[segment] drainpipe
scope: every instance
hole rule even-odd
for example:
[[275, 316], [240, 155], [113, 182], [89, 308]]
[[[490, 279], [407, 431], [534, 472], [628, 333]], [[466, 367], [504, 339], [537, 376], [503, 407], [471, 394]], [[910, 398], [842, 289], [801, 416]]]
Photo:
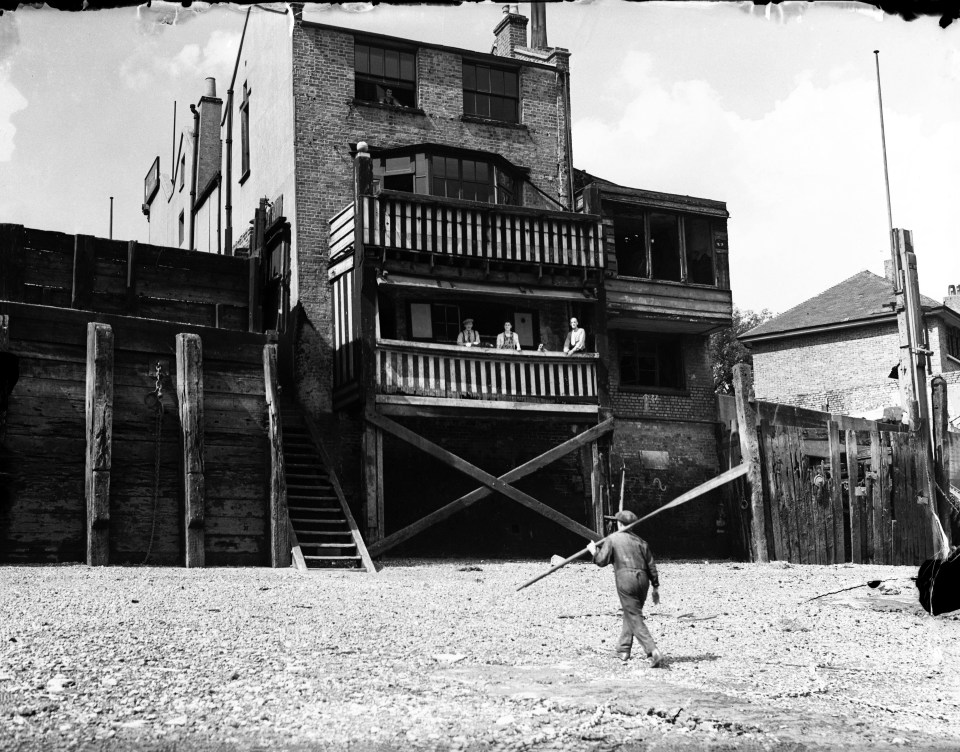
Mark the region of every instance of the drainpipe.
[[225, 223], [223, 253], [229, 256], [233, 256], [232, 243], [233, 236], [232, 213], [232, 143], [234, 99], [234, 88], [247, 27], [251, 11], [253, 6], [249, 6], [247, 11], [234, 69], [227, 95], [226, 124], [226, 151], [224, 211], [225, 217]]
[[194, 117], [194, 145], [192, 163], [191, 190], [190, 191], [190, 207], [189, 240], [188, 249], [192, 251], [195, 250], [195, 209], [196, 193], [197, 175], [199, 156], [199, 123], [200, 115], [195, 105], [191, 104], [190, 109]]

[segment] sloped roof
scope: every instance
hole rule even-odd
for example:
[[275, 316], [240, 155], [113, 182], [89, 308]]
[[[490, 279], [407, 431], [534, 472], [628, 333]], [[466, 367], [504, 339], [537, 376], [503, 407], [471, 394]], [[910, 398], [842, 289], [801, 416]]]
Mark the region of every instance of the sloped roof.
[[[895, 295], [890, 281], [869, 271], [864, 270], [741, 335], [739, 339], [747, 341], [760, 337], [857, 321], [868, 323], [872, 320], [883, 320], [894, 316]], [[921, 307], [925, 310], [942, 307], [940, 303], [921, 294]]]

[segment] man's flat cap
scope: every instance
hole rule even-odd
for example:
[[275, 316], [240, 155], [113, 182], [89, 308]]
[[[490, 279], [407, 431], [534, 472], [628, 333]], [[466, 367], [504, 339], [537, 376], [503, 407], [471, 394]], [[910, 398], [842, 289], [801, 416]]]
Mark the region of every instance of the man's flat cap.
[[633, 512], [628, 510], [621, 510], [616, 515], [610, 516], [605, 515], [604, 519], [616, 521], [624, 525], [628, 525], [637, 521], [638, 519], [637, 515]]

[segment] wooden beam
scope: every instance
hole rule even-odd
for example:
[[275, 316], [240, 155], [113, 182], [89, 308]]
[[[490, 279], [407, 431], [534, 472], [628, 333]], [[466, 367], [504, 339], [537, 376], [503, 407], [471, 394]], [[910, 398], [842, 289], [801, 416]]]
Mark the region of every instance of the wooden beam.
[[951, 516], [951, 505], [948, 498], [950, 482], [950, 445], [947, 384], [941, 375], [934, 377], [931, 384], [932, 402], [931, 414], [933, 439], [934, 476], [936, 487], [936, 503], [934, 509], [946, 536], [948, 545], [952, 545]]
[[86, 393], [85, 403], [86, 425], [85, 490], [87, 513], [87, 564], [91, 566], [103, 566], [109, 564], [110, 479], [112, 452], [113, 384], [114, 350], [112, 329], [107, 325], [92, 322], [87, 325]]
[[591, 489], [591, 498], [596, 532], [602, 536], [604, 532], [604, 514], [605, 512], [603, 503], [602, 482], [600, 463], [600, 455], [597, 443], [593, 442], [590, 446], [591, 472], [590, 471]]
[[858, 449], [856, 432], [852, 430], [846, 430], [846, 446], [848, 477], [848, 495], [850, 530], [851, 562], [857, 564], [864, 563], [863, 552], [865, 540], [862, 531], [864, 517], [862, 513], [863, 502], [857, 494], [859, 479]]
[[838, 425], [834, 420], [827, 423], [830, 464], [830, 482], [829, 486], [830, 500], [830, 513], [825, 516], [828, 521], [826, 529], [828, 549], [828, 553], [832, 553], [832, 563], [837, 564], [844, 563], [845, 557], [845, 540], [841, 471], [841, 456], [842, 448]]
[[755, 560], [762, 563], [769, 561], [765, 525], [764, 501], [760, 455], [756, 429], [757, 417], [754, 407], [751, 403], [753, 392], [752, 369], [744, 364], [736, 364], [733, 370], [733, 378], [736, 400], [742, 461], [749, 466], [747, 478], [751, 493], [752, 527], [752, 538]]
[[137, 253], [138, 245], [137, 241], [128, 241], [127, 248], [126, 299], [126, 312], [130, 315], [137, 316], [139, 309], [139, 297], [137, 289], [137, 282], [138, 278], [137, 269]]
[[75, 235], [71, 300], [71, 307], [78, 309], [90, 309], [91, 306], [95, 275], [95, 245], [96, 239], [90, 236], [82, 235]]
[[[485, 486], [458, 498], [399, 531], [393, 533], [369, 547], [372, 556], [380, 556], [393, 548], [461, 510], [493, 494], [493, 490]], [[611, 418], [598, 425], [591, 428], [504, 474], [498, 479], [506, 483], [513, 483], [537, 471], [598, 438], [613, 431], [615, 419]]]
[[253, 332], [262, 332], [262, 310], [263, 306], [261, 258], [257, 256], [251, 256], [248, 260], [248, 331]]
[[384, 528], [383, 511], [384, 507], [382, 494], [383, 486], [381, 479], [382, 465], [382, 438], [379, 430], [376, 426], [367, 424], [364, 429], [364, 433], [362, 441], [363, 457], [363, 468], [364, 508], [368, 540], [375, 542], [382, 538]]
[[590, 540], [597, 540], [601, 537], [594, 531], [575, 521], [488, 473], [410, 430], [385, 417], [372, 413], [367, 413], [366, 420], [374, 425], [471, 477], [488, 487], [542, 515], [571, 531]]
[[289, 517], [282, 431], [279, 400], [277, 354], [277, 344], [265, 344], [263, 351], [263, 360], [265, 392], [268, 420], [268, 435], [270, 447], [270, 490], [269, 513], [270, 555], [271, 567], [290, 567], [292, 553], [290, 533], [292, 529]]
[[23, 225], [5, 224], [0, 224], [0, 300], [23, 301], [23, 270], [25, 231]]
[[328, 478], [340, 504], [361, 560], [368, 573], [375, 574], [377, 570], [361, 535], [354, 517], [350, 509], [329, 455], [326, 450], [321, 433], [310, 417], [304, 412], [302, 418], [320, 454], [321, 459], [324, 464]]
[[177, 394], [180, 418], [183, 461], [185, 548], [185, 567], [190, 568], [201, 568], [205, 566], [205, 485], [204, 460], [203, 373], [202, 346], [200, 338], [197, 334], [181, 333], [176, 336]]

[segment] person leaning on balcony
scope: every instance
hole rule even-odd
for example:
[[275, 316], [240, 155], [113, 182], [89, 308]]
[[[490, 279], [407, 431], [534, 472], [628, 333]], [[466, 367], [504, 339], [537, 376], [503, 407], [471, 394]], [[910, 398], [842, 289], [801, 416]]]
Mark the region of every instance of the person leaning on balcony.
[[512, 323], [508, 321], [504, 323], [504, 331], [498, 334], [496, 348], [500, 349], [521, 350], [518, 336], [512, 330]]
[[480, 336], [478, 332], [473, 329], [474, 319], [468, 318], [463, 321], [464, 328], [459, 334], [457, 340], [457, 344], [461, 346], [474, 347], [480, 345]]
[[564, 354], [571, 355], [585, 350], [586, 340], [586, 331], [579, 327], [578, 318], [570, 318], [570, 324], [571, 329], [566, 337], [563, 349]]

